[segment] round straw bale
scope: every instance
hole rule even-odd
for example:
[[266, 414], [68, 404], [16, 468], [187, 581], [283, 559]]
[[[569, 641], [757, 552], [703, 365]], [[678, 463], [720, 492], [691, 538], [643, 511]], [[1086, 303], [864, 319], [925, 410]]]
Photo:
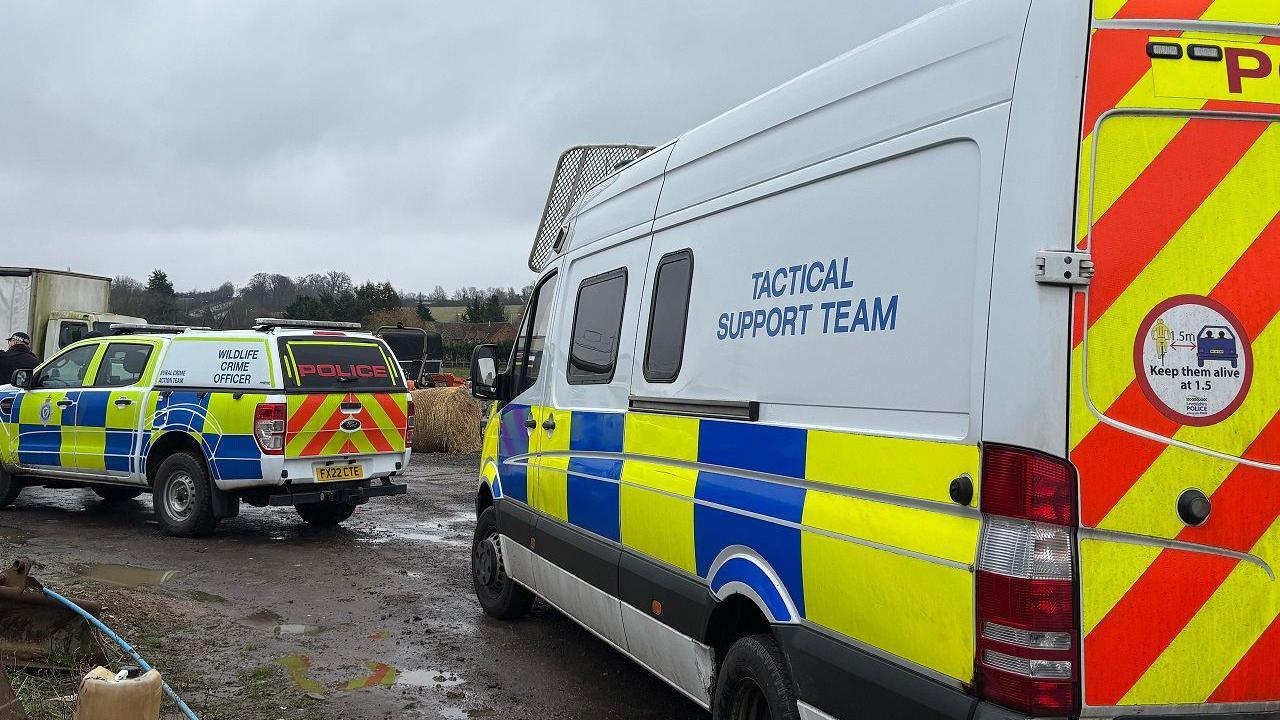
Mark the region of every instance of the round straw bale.
[[423, 388], [412, 392], [416, 413], [415, 417], [414, 452], [441, 452], [453, 454], [477, 453], [481, 448], [480, 421], [482, 413], [482, 404], [472, 396], [469, 389], [464, 387], [446, 388]]

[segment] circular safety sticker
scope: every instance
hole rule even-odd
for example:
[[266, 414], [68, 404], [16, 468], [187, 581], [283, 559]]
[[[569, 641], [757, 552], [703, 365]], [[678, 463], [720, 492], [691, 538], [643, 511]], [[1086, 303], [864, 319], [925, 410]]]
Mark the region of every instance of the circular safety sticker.
[[1163, 415], [1183, 425], [1204, 426], [1220, 422], [1233, 414], [1247, 396], [1252, 379], [1253, 360], [1250, 342], [1238, 319], [1221, 303], [1206, 297], [1195, 295], [1181, 295], [1161, 302], [1144, 318], [1135, 341], [1134, 360], [1137, 378], [1146, 397]]

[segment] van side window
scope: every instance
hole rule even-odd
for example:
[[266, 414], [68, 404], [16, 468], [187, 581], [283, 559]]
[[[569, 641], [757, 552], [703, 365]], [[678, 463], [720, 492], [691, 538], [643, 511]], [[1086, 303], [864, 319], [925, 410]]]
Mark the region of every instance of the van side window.
[[145, 370], [152, 351], [151, 345], [128, 343], [110, 343], [101, 361], [94, 383], [94, 387], [124, 387], [136, 384], [140, 381]]
[[583, 280], [577, 295], [568, 368], [568, 384], [608, 384], [613, 377], [618, 351], [626, 292], [627, 276], [625, 267]]
[[693, 270], [693, 254], [689, 248], [664, 255], [660, 260], [656, 270], [645, 353], [644, 376], [648, 382], [673, 382], [678, 375], [682, 364]]
[[512, 361], [517, 384], [515, 394], [517, 395], [532, 386], [536, 381], [542, 364], [545, 341], [550, 321], [551, 308], [558, 277], [553, 273], [541, 282], [530, 301], [520, 337], [518, 337], [513, 348]]

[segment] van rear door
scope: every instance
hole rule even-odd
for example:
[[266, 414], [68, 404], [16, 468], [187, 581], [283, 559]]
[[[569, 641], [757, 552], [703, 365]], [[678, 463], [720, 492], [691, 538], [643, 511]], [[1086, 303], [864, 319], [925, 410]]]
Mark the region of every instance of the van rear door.
[[288, 393], [285, 459], [404, 452], [408, 397], [405, 384], [391, 353], [377, 340], [349, 337], [284, 338], [280, 343]]
[[[1209, 17], [1231, 3], [1097, 2], [1099, 21], [1091, 42], [1084, 117], [1078, 244], [1092, 255], [1097, 270], [1088, 291], [1076, 295], [1069, 452], [1080, 476], [1080, 558], [1085, 714], [1108, 715], [1106, 708], [1219, 704], [1221, 709], [1280, 705], [1280, 581], [1280, 289], [1280, 45], [1278, 38], [1132, 28], [1153, 15], [1196, 14], [1162, 19], [1278, 22], [1280, 9], [1275, 3], [1235, 3], [1241, 17]], [[1152, 26], [1196, 28], [1196, 24], [1153, 22]]]

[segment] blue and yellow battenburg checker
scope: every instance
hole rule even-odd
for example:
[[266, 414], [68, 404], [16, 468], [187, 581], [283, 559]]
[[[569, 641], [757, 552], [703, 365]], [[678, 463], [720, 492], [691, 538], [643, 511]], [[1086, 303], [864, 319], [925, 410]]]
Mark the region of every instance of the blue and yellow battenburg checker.
[[172, 392], [160, 397], [156, 394], [150, 396], [149, 418], [144, 430], [143, 456], [158, 437], [167, 432], [186, 432], [201, 443], [215, 478], [225, 480], [262, 478], [261, 452], [253, 436], [253, 418], [257, 404], [266, 400], [266, 395], [250, 394]]
[[102, 470], [118, 473], [136, 473], [145, 470], [138, 463], [158, 437], [167, 432], [185, 432], [201, 442], [215, 478], [227, 480], [261, 478], [261, 452], [253, 436], [253, 417], [256, 404], [266, 401], [266, 395], [191, 392], [149, 393], [137, 388], [112, 389], [87, 387], [78, 389], [0, 394], [0, 401], [11, 399], [12, 407], [6, 412], [0, 408], [0, 431], [5, 457], [15, 454], [17, 464], [72, 469]]
[[[496, 459], [501, 495], [704, 580], [713, 594], [732, 583], [753, 588], [778, 622], [809, 622], [960, 681], [971, 681], [974, 646], [972, 569], [981, 525], [976, 512], [957, 508], [949, 496], [950, 479], [966, 474], [977, 481], [980, 462], [976, 445], [892, 438], [751, 423], [640, 413], [602, 413], [511, 405], [504, 408], [485, 437], [486, 466]], [[556, 432], [546, 434], [541, 425], [553, 417]]]

